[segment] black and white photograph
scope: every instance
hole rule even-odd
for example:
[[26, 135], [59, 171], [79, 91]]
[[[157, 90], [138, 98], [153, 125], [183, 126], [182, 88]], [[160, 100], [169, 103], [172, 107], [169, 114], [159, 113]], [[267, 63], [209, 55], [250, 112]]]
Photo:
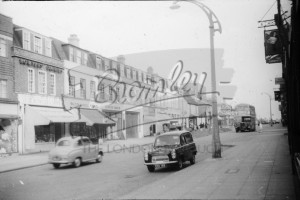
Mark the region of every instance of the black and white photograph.
[[120, 0], [96, 1], [72, 1], [0, 1], [0, 200], [89, 200], [112, 199], [154, 199], [295, 200], [300, 199], [300, 88], [299, 0], [208, 0], [124, 1]]

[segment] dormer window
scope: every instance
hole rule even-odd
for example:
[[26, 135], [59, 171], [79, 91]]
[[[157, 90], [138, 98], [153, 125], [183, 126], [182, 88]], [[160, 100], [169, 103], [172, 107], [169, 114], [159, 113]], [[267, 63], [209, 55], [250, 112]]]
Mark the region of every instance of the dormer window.
[[76, 61], [78, 64], [81, 64], [81, 52], [77, 50], [76, 54], [77, 58]]
[[87, 53], [83, 53], [83, 65], [87, 65], [87, 59], [88, 61], [87, 54]]
[[41, 54], [42, 54], [42, 41], [40, 37], [36, 36], [34, 36], [34, 52]]
[[26, 31], [24, 31], [23, 34], [23, 49], [28, 50], [30, 50], [30, 33]]
[[51, 57], [52, 56], [51, 49], [51, 40], [47, 39], [45, 39], [45, 55]]
[[69, 51], [70, 55], [70, 56], [69, 60], [73, 62], [74, 62], [75, 58], [74, 57], [74, 48], [70, 47]]

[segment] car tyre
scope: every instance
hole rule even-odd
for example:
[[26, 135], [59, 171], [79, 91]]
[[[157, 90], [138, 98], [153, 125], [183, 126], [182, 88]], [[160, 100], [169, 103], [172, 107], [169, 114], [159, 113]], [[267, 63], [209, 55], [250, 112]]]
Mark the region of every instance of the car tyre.
[[147, 165], [147, 168], [149, 172], [154, 172], [155, 170], [155, 166], [153, 165]]
[[100, 153], [97, 155], [96, 162], [98, 163], [102, 162], [103, 157]]
[[190, 163], [191, 165], [195, 164], [195, 155], [194, 153], [191, 159], [190, 158]]
[[179, 158], [178, 161], [177, 166], [177, 170], [181, 170], [183, 167], [183, 162], [181, 158]]
[[81, 166], [81, 159], [80, 158], [76, 158], [73, 164], [75, 168], [77, 168]]
[[56, 169], [58, 169], [60, 166], [60, 164], [58, 163], [53, 163], [53, 167]]

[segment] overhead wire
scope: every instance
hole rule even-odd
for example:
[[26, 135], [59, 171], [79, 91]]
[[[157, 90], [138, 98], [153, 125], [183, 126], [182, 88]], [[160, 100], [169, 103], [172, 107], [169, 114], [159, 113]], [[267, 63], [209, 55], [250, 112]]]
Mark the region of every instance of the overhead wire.
[[274, 2], [268, 10], [261, 19], [260, 21], [264, 20], [263, 19], [272, 8], [276, 2], [276, 0]]

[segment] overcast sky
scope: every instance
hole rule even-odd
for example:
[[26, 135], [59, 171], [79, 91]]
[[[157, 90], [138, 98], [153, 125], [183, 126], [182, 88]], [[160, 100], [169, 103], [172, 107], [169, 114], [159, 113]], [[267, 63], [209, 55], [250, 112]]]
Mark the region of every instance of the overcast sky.
[[[209, 48], [209, 26], [207, 17], [198, 6], [186, 2], [180, 2], [181, 9], [170, 10], [171, 1], [129, 1], [123, 2], [117, 1], [87, 1], [45, 2], [18, 2], [9, 1], [0, 3], [0, 13], [13, 18], [13, 23], [27, 28], [44, 35], [54, 37], [66, 42], [69, 35], [73, 33], [77, 34], [80, 39], [80, 47], [107, 57], [159, 50], [195, 48]], [[274, 89], [279, 87], [275, 85], [274, 78], [281, 76], [281, 63], [275, 64], [265, 64], [264, 52], [263, 29], [259, 28], [257, 21], [264, 19], [273, 19], [277, 10], [276, 0], [207, 0], [202, 2], [212, 9], [222, 24], [222, 34], [215, 32], [215, 47], [224, 50], [224, 68], [232, 68], [235, 72], [231, 82], [238, 87], [233, 101], [250, 103], [256, 106], [258, 117], [269, 117], [269, 97], [260, 94], [265, 91], [273, 96]], [[273, 108], [274, 118], [279, 118], [278, 103], [273, 101]], [[282, 2], [285, 10], [289, 9], [289, 3]], [[166, 74], [172, 66], [166, 67]]]

